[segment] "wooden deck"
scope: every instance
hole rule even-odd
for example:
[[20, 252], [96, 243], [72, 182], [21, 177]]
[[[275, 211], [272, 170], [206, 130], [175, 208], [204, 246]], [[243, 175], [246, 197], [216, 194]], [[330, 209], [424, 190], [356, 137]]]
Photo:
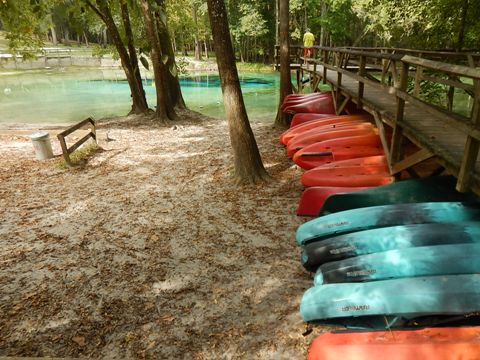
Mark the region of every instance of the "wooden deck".
[[[313, 87], [317, 88], [320, 81], [331, 85], [336, 105], [337, 113], [341, 112], [347, 101], [351, 100], [360, 108], [372, 114], [376, 122], [389, 163], [392, 174], [397, 174], [404, 170], [408, 170], [426, 160], [432, 158], [449, 173], [458, 178], [457, 189], [464, 191], [470, 190], [480, 195], [480, 161], [478, 157], [480, 133], [479, 120], [479, 70], [471, 65], [471, 69], [463, 65], [458, 66], [409, 56], [404, 57], [396, 55], [388, 60], [393, 64], [390, 75], [384, 70], [389, 67], [383, 57], [375, 66], [380, 69], [384, 68], [381, 81], [377, 81], [367, 74], [368, 65], [363, 57], [355, 63], [359, 66], [354, 70], [344, 61], [342, 52], [334, 57], [326, 55], [309, 60], [309, 65], [301, 65], [297, 78], [301, 79], [305, 72], [309, 72]], [[473, 81], [473, 85], [469, 83], [456, 82], [440, 77], [434, 78], [447, 86], [463, 88], [472, 95], [473, 106], [471, 119], [423, 101], [418, 96], [421, 81], [425, 79], [434, 79], [431, 72], [423, 74], [428, 65], [435, 70], [446, 68], [446, 73], [451, 74], [467, 71]], [[405, 137], [419, 149], [413, 153], [405, 154], [401, 140]], [[408, 78], [415, 78], [415, 90], [407, 90]], [[384, 130], [388, 127], [393, 128], [393, 135]], [[389, 84], [385, 80], [387, 74], [390, 78]], [[416, 73], [411, 70], [418, 64]], [[398, 64], [403, 69], [401, 75]]]

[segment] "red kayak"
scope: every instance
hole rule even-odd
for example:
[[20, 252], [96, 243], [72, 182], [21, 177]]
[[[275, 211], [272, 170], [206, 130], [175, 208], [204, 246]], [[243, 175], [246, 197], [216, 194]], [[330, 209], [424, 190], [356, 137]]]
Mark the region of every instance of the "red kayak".
[[315, 113], [334, 114], [336, 113], [332, 97], [320, 97], [312, 100], [306, 101], [299, 104], [287, 106], [282, 109], [283, 112], [291, 114], [302, 113]]
[[331, 93], [318, 93], [319, 95], [306, 98], [292, 98], [284, 99], [283, 103], [282, 103], [281, 108], [282, 112], [286, 107], [293, 106], [302, 104], [307, 102], [316, 100], [321, 99], [331, 99], [332, 97]]
[[358, 122], [362, 122], [369, 121], [371, 117], [363, 115], [333, 115], [331, 116], [322, 118], [315, 120], [310, 121], [306, 123], [296, 126], [287, 130], [280, 135], [280, 142], [285, 145], [286, 145], [291, 138], [303, 132], [320, 126], [342, 124], [347, 123]]
[[325, 333], [316, 338], [309, 349], [308, 360], [434, 360], [480, 360], [480, 327], [445, 327], [443, 328], [426, 328], [419, 330], [400, 330], [357, 332], [331, 333]]
[[310, 121], [333, 116], [330, 114], [310, 113], [299, 113], [294, 115], [292, 119], [290, 124], [290, 128], [303, 124]]
[[323, 96], [326, 94], [332, 94], [329, 92], [313, 92], [315, 93], [301, 94], [290, 94], [286, 96], [285, 96], [284, 100], [297, 99], [312, 99], [319, 96]]
[[356, 166], [352, 167], [338, 168], [325, 168], [319, 167], [306, 171], [301, 177], [301, 182], [305, 187], [316, 186], [355, 187], [369, 187], [385, 185], [394, 182], [394, 177], [390, 176], [388, 167], [380, 165], [381, 166], [360, 167]]
[[[319, 131], [319, 130], [301, 134], [291, 139], [287, 145], [287, 155], [291, 157], [299, 150], [312, 144], [332, 139], [368, 135], [376, 135], [370, 137], [371, 143], [362, 143], [362, 145], [377, 145], [378, 143], [377, 139], [378, 133], [371, 123], [361, 123], [350, 126], [338, 127], [332, 129]], [[359, 145], [353, 141], [361, 139], [352, 139], [351, 145]]]
[[297, 215], [302, 216], [310, 216], [314, 217], [318, 216], [323, 205], [327, 198], [331, 195], [342, 193], [346, 193], [364, 190], [371, 187], [350, 187], [314, 186], [306, 188], [302, 193], [297, 210]]
[[[379, 155], [384, 155], [383, 149], [379, 146], [352, 145], [336, 146], [333, 144], [339, 139], [334, 139], [310, 145], [296, 152], [293, 158], [294, 162], [303, 169], [308, 170], [319, 166], [337, 161]], [[319, 147], [319, 144], [323, 144], [325, 143], [329, 143], [323, 151], [313, 151], [309, 149], [313, 146]]]

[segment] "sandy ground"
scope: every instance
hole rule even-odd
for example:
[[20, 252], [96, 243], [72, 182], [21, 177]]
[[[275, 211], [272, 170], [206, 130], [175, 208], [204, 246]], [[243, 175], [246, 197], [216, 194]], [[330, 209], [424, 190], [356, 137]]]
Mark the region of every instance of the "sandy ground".
[[[58, 160], [35, 161], [30, 140], [14, 131], [4, 131], [0, 141], [0, 356], [38, 356], [116, 358], [195, 359], [305, 359], [309, 345], [319, 330], [303, 337], [306, 327], [299, 314], [299, 301], [305, 289], [311, 286], [311, 277], [302, 270], [294, 237], [296, 228], [303, 220], [294, 216], [301, 188], [299, 181], [300, 171], [289, 162], [277, 141], [279, 132], [266, 123], [254, 123], [253, 127], [266, 167], [274, 179], [267, 184], [234, 188], [230, 177], [232, 164], [227, 125], [224, 121], [185, 119], [175, 126], [161, 127], [136, 119], [116, 120], [106, 123], [99, 131], [99, 144], [103, 150], [94, 154], [83, 169], [63, 170], [57, 166]], [[54, 150], [60, 152], [55, 139]]]

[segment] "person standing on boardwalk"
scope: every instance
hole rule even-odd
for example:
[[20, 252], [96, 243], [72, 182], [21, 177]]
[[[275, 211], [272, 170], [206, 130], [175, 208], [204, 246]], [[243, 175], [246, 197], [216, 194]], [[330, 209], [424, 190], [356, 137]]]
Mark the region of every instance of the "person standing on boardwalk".
[[306, 28], [305, 33], [303, 37], [304, 49], [304, 54], [305, 62], [304, 62], [306, 65], [306, 58], [311, 57], [312, 53], [312, 47], [314, 43], [315, 39], [314, 35], [311, 33], [309, 28]]

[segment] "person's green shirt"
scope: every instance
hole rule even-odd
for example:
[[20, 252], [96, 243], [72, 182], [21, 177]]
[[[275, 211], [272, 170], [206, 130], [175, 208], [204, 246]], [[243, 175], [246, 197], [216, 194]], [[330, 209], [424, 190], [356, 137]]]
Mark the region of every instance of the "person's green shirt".
[[308, 47], [309, 48], [313, 46], [315, 40], [314, 35], [310, 32], [306, 32], [303, 37], [304, 47]]

